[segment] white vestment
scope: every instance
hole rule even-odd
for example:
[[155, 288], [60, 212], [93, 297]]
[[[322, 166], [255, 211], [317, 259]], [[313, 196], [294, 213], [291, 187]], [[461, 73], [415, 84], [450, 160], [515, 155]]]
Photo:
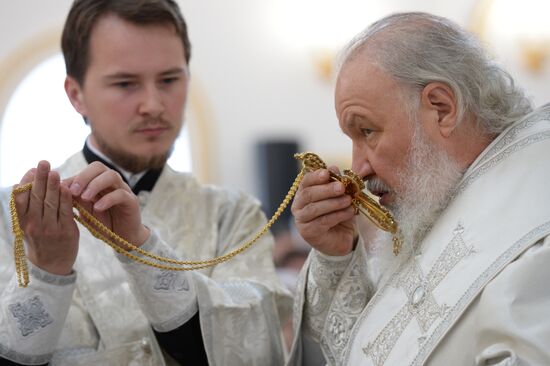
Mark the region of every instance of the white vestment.
[[[361, 243], [353, 253], [345, 257], [327, 257], [313, 250], [302, 273], [301, 295], [296, 302], [295, 321], [296, 337], [289, 364], [300, 365], [451, 365], [550, 365], [550, 153], [550, 105], [546, 105], [522, 119], [499, 135], [473, 163], [463, 177], [447, 207], [418, 246], [414, 255], [382, 280], [376, 288], [370, 283], [367, 271], [367, 252]], [[321, 348], [323, 357], [316, 357], [315, 350]]]
[[[142, 265], [115, 254], [114, 250], [91, 236], [87, 230], [80, 226], [79, 250], [73, 274], [69, 276], [54, 276], [32, 266], [29, 288], [19, 288], [14, 273], [11, 227], [8, 205], [10, 189], [1, 195], [0, 229], [0, 356], [20, 363], [39, 364], [51, 361], [51, 365], [165, 365], [164, 359], [150, 327], [162, 332], [173, 330], [183, 324], [199, 311], [203, 340], [210, 365], [283, 365], [284, 349], [280, 332], [281, 319], [288, 315], [291, 301], [288, 293], [276, 276], [272, 259], [272, 238], [269, 232], [250, 248], [226, 262], [210, 268], [189, 272], [166, 271]], [[152, 230], [152, 235], [142, 247], [154, 253], [183, 260], [209, 259], [229, 252], [249, 239], [262, 228], [266, 221], [257, 201], [244, 194], [200, 184], [189, 174], [178, 173], [166, 166], [152, 191], [139, 193], [143, 223]], [[81, 171], [87, 164], [82, 154], [78, 152], [59, 169], [61, 177], [69, 177]], [[186, 347], [185, 340], [181, 340], [182, 350]]]

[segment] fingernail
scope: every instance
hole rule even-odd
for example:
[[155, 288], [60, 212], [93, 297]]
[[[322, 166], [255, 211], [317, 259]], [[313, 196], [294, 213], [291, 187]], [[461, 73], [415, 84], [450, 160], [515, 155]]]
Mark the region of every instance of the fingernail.
[[94, 204], [94, 209], [98, 210], [102, 210], [104, 208], [104, 204], [100, 202], [96, 202], [98, 203]]
[[88, 189], [86, 190], [85, 190], [81, 197], [84, 199], [90, 199], [92, 196], [92, 194], [90, 190]]
[[81, 188], [79, 184], [77, 183], [72, 183], [70, 187], [70, 190], [73, 195], [78, 195], [80, 192]]
[[335, 193], [339, 194], [344, 192], [344, 188], [342, 184], [340, 183], [335, 183], [334, 190]]

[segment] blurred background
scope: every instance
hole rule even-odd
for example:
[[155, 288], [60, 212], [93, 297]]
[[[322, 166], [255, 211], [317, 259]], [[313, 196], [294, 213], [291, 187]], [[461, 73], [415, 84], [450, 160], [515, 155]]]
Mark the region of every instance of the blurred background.
[[[536, 106], [550, 102], [550, 2], [539, 0], [361, 0], [237, 0], [178, 0], [188, 25], [192, 46], [191, 70], [192, 80], [185, 128], [169, 163], [178, 170], [193, 171], [203, 182], [223, 185], [251, 193], [260, 199], [267, 215], [271, 216], [285, 195], [297, 173], [298, 165], [291, 156], [298, 151], [315, 151], [330, 165], [350, 166], [351, 145], [339, 130], [333, 106], [335, 56], [344, 43], [376, 19], [395, 11], [425, 11], [450, 18], [475, 33], [486, 45], [489, 52], [499, 60], [528, 92]], [[55, 166], [61, 164], [68, 155], [81, 149], [88, 131], [80, 116], [74, 112], [63, 91], [64, 68], [59, 45], [60, 32], [71, 0], [0, 0], [0, 186], [17, 183], [24, 173], [41, 159], [47, 159]], [[295, 234], [288, 210], [273, 230], [277, 240], [275, 259], [281, 270], [281, 277], [292, 289], [298, 272], [308, 249]]]

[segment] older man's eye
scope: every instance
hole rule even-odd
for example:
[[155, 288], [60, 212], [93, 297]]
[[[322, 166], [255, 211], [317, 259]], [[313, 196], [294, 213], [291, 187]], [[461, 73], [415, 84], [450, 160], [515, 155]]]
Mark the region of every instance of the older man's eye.
[[362, 128], [361, 131], [362, 134], [367, 137], [372, 133], [373, 133], [373, 130], [368, 128]]

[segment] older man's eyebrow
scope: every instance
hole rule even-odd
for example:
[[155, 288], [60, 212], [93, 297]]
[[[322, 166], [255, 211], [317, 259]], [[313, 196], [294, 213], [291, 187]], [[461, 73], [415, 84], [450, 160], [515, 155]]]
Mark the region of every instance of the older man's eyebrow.
[[360, 124], [369, 121], [365, 118], [360, 116], [353, 114], [355, 115], [352, 115], [344, 121], [344, 125], [343, 123], [345, 129], [350, 130], [356, 128]]
[[340, 128], [341, 132], [347, 135], [347, 131], [349, 131], [353, 127], [355, 123], [352, 118], [346, 118], [342, 124], [341, 123]]

